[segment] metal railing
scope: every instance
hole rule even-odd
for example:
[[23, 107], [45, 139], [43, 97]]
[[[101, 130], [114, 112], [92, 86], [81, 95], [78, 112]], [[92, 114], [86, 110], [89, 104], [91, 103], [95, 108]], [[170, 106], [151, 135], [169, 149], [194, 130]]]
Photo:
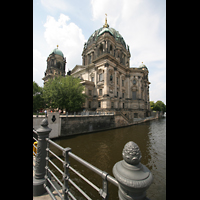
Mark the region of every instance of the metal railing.
[[[95, 116], [110, 115], [114, 115], [114, 112], [104, 112], [98, 111], [100, 112], [92, 111], [86, 111], [84, 112], [66, 112], [66, 117], [71, 117], [75, 116], [73, 117], [78, 116]], [[61, 116], [63, 115], [65, 114], [61, 114]]]
[[[47, 147], [46, 152], [47, 152], [46, 163], [46, 168], [45, 166], [46, 172], [45, 179], [47, 180], [56, 191], [58, 195], [59, 195], [61, 199], [69, 199], [69, 197], [73, 199], [76, 199], [70, 191], [69, 188], [69, 183], [81, 193], [86, 199], [91, 200], [91, 198], [70, 178], [69, 174], [69, 170], [70, 170], [83, 180], [98, 192], [102, 199], [107, 199], [108, 195], [108, 181], [113, 184], [117, 186], [118, 186], [118, 183], [116, 179], [108, 174], [108, 173], [101, 170], [84, 160], [71, 152], [71, 148], [67, 147], [68, 148], [64, 148], [54, 142], [48, 138], [46, 138], [47, 143]], [[102, 188], [97, 187], [97, 186], [81, 174], [71, 166], [70, 167], [69, 157], [70, 157], [82, 164], [94, 172], [98, 175], [102, 177]], [[60, 150], [61, 150], [65, 159], [63, 160], [53, 152], [49, 149], [49, 144], [51, 144]], [[49, 153], [59, 160], [63, 165], [64, 171], [61, 170], [55, 163], [50, 160], [49, 155]], [[62, 187], [62, 194], [57, 190], [55, 185], [48, 177], [48, 173], [50, 173], [61, 187]], [[61, 182], [49, 167], [49, 163], [62, 175], [64, 183]], [[52, 198], [52, 199], [56, 199], [54, 195], [51, 191], [48, 186], [44, 186], [49, 194]]]
[[[71, 179], [69, 174], [69, 170], [71, 171], [80, 178], [97, 191], [102, 199], [108, 199], [108, 181], [118, 187], [118, 195], [120, 200], [135, 199], [142, 200], [146, 199], [146, 191], [153, 181], [153, 177], [149, 169], [145, 166], [140, 163], [141, 155], [140, 149], [137, 144], [132, 141], [128, 142], [124, 147], [123, 152], [122, 150], [123, 159], [115, 164], [113, 167], [113, 173], [114, 177], [110, 176], [108, 173], [101, 170], [71, 152], [71, 147], [64, 148], [56, 143], [49, 139], [49, 134], [52, 129], [48, 127], [48, 119], [43, 119], [41, 123], [41, 127], [36, 130], [38, 131], [33, 130], [33, 133], [38, 137], [38, 141], [35, 137], [32, 138], [38, 142], [37, 147], [33, 145], [38, 150], [34, 157], [35, 161], [33, 180], [33, 196], [38, 196], [43, 195], [46, 191], [53, 200], [57, 200], [54, 194], [55, 191], [62, 200], [76, 199], [70, 190], [71, 186], [80, 192], [86, 199], [91, 200], [92, 198], [84, 191]], [[69, 157], [84, 165], [84, 166], [98, 175], [102, 178], [102, 188], [98, 187], [75, 169], [70, 165]], [[63, 166], [63, 171], [49, 158], [51, 153], [51, 158], [55, 158], [59, 160]], [[54, 152], [50, 148], [50, 143], [53, 148], [59, 149], [62, 153], [64, 160]], [[61, 174], [62, 180], [61, 180], [54, 174], [58, 172]], [[49, 169], [49, 162], [54, 168]], [[51, 187], [56, 190], [52, 193]], [[62, 190], [58, 189], [61, 188]]]

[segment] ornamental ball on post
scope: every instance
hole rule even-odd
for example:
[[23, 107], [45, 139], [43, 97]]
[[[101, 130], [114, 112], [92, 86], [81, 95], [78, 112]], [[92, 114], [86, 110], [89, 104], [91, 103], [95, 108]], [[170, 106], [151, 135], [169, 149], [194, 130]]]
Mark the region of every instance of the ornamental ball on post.
[[132, 141], [129, 142], [125, 145], [123, 150], [122, 153], [123, 158], [128, 164], [135, 165], [139, 164], [140, 161], [142, 157], [141, 154], [140, 150], [137, 144]]
[[122, 152], [123, 160], [116, 163], [113, 168], [113, 174], [117, 180], [119, 184], [119, 188], [118, 192], [119, 198], [121, 200], [145, 200], [149, 199], [146, 196], [146, 191], [151, 184], [153, 180], [153, 177], [150, 171], [147, 167], [140, 163], [141, 158], [142, 158], [140, 150], [137, 144], [132, 141], [130, 141], [125, 145], [123, 150]]

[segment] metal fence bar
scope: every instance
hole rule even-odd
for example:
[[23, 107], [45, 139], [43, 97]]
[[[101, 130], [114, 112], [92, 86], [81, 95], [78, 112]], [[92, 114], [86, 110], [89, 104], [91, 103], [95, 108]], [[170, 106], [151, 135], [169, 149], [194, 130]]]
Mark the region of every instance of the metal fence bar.
[[80, 193], [89, 200], [93, 200], [80, 188], [70, 179], [67, 180], [80, 192]]
[[63, 163], [65, 162], [53, 152], [49, 149], [48, 151], [60, 161]]
[[69, 190], [68, 192], [69, 196], [74, 200], [77, 200], [72, 194]]
[[46, 190], [49, 194], [50, 196], [53, 200], [57, 200], [52, 193], [48, 186], [44, 185], [46, 186], [44, 186]]
[[59, 168], [49, 159], [47, 160], [50, 162], [62, 175], [63, 173], [63, 171]]
[[86, 182], [96, 190], [99, 192], [100, 190], [100, 188], [99, 188], [86, 178], [83, 176], [78, 172], [70, 166], [69, 167], [70, 171], [71, 170]]
[[[55, 186], [52, 181], [48, 178], [47, 179], [51, 185], [56, 191], [57, 193], [60, 197], [62, 200], [62, 195]], [[53, 196], [53, 193], [52, 194]]]
[[37, 145], [36, 147], [33, 143], [33, 145], [37, 150]]
[[34, 136], [33, 138], [34, 140], [38, 142], [38, 141]]
[[47, 169], [55, 179], [60, 185], [62, 188], [63, 184], [62, 183], [51, 170], [49, 168]]
[[46, 138], [47, 141], [62, 151], [65, 149], [59, 145], [48, 138]]
[[74, 158], [76, 160], [80, 163], [82, 164], [96, 173], [101, 176], [103, 171], [97, 168], [86, 161], [72, 153], [73, 152], [70, 152], [68, 153], [70, 157]]
[[118, 181], [113, 177], [109, 175], [107, 175], [107, 180], [111, 183], [117, 186], [118, 188]]

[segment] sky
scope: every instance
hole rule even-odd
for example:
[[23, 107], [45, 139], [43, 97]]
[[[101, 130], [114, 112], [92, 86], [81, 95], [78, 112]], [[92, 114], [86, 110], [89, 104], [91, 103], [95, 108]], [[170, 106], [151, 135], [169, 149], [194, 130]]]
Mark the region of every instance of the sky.
[[149, 81], [151, 82], [149, 90], [150, 96], [150, 101], [162, 100], [166, 105], [166, 0], [33, 0], [33, 79], [39, 86], [43, 87], [43, 81], [42, 79], [47, 66], [46, 61], [50, 53], [59, 45], [58, 49], [61, 50], [66, 58], [66, 71], [71, 70], [77, 65], [82, 65], [82, 53], [84, 44], [93, 33], [96, 30], [102, 27], [105, 21], [105, 12], [107, 15], [107, 21], [109, 25], [120, 33], [129, 47], [131, 55], [130, 62], [130, 67], [138, 67], [143, 62], [147, 67], [149, 71]]

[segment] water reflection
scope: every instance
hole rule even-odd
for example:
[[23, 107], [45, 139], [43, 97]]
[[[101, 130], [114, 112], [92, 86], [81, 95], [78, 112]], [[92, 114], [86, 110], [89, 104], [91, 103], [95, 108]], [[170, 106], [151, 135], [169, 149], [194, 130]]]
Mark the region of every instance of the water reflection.
[[[128, 127], [122, 128], [82, 135], [69, 137], [60, 139], [53, 140], [60, 145], [64, 147], [72, 147], [72, 152], [102, 170], [107, 172], [113, 176], [112, 171], [114, 164], [122, 159], [122, 151], [125, 144], [130, 141], [134, 141], [139, 147], [141, 151], [142, 157], [141, 162], [148, 167], [151, 171], [153, 175], [154, 179], [153, 183], [147, 191], [147, 196], [152, 199], [157, 200], [162, 199], [166, 199], [166, 183], [165, 185], [166, 176], [166, 118], [164, 118]], [[99, 187], [102, 187], [102, 183], [101, 178], [77, 162], [71, 159], [70, 161], [72, 166], [94, 183]], [[70, 177], [83, 189], [87, 191], [86, 193], [93, 199], [100, 199], [99, 194], [88, 186], [74, 174], [70, 174]], [[115, 186], [109, 183], [109, 199], [118, 199], [117, 190], [119, 189]], [[72, 188], [72, 192], [76, 193], [78, 199], [84, 199]], [[59, 163], [61, 170], [63, 166]], [[60, 151], [60, 157], [62, 154]]]

